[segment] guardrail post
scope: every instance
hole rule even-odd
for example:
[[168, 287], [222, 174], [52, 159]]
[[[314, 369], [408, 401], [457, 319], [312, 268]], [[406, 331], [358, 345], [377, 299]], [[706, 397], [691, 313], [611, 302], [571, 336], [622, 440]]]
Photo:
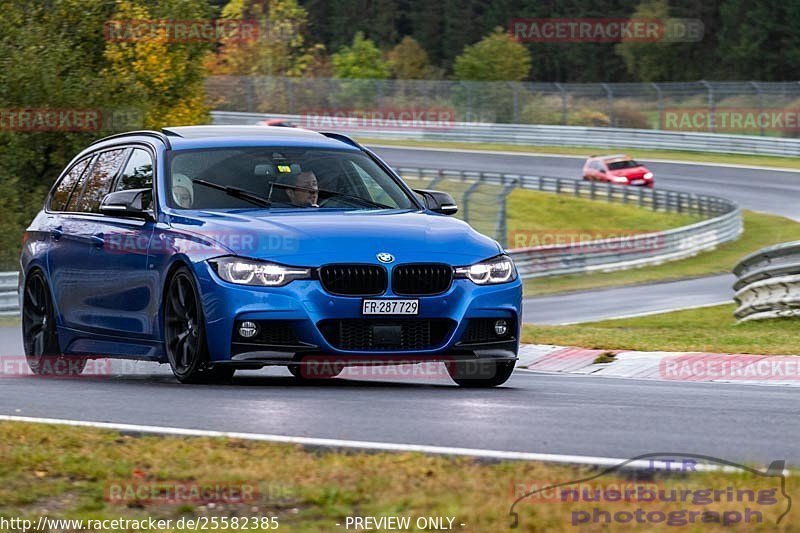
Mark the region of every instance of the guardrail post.
[[[759, 115], [763, 112], [764, 105], [763, 98], [763, 93], [758, 83], [754, 81], [748, 82], [753, 86], [757, 94], [759, 105]], [[763, 121], [759, 120], [760, 136], [764, 136], [764, 125]]]
[[605, 91], [607, 95], [608, 114], [609, 118], [609, 124], [613, 127], [617, 127], [616, 120], [614, 114], [613, 95], [612, 91], [610, 87], [607, 83], [601, 83], [601, 85]]
[[556, 82], [554, 84], [556, 88], [560, 91], [561, 95], [562, 104], [561, 109], [561, 125], [566, 126], [567, 124], [568, 105], [567, 100], [567, 94], [562, 85]]
[[504, 187], [498, 199], [499, 205], [499, 209], [495, 232], [495, 239], [500, 243], [503, 248], [506, 248], [508, 243], [507, 236], [507, 198], [518, 186], [519, 180], [516, 178]]
[[651, 85], [655, 90], [657, 94], [658, 124], [658, 130], [663, 130], [663, 95], [661, 90], [657, 83], [652, 82]]
[[519, 88], [520, 82], [508, 82], [512, 87], [513, 109], [512, 123], [516, 124], [519, 123]]
[[638, 191], [638, 206], [640, 207], [644, 207], [644, 188], [639, 188]]
[[250, 112], [254, 112], [255, 108], [255, 97], [253, 83], [253, 77], [249, 76], [245, 78], [245, 96], [247, 111]]
[[713, 88], [709, 82], [702, 80], [699, 82], [705, 86], [708, 92], [709, 127], [709, 131], [713, 133], [715, 130], [715, 108]]
[[[427, 186], [432, 189], [433, 189], [437, 183], [438, 184], [443, 178], [443, 170], [441, 169], [437, 169], [437, 175], [433, 178], [432, 182]], [[461, 180], [459, 181], [463, 181], [463, 174], [461, 174]]]
[[[470, 204], [469, 201], [470, 197], [474, 192], [481, 184], [483, 179], [483, 173], [481, 172], [476, 182], [471, 185], [466, 190], [463, 195], [463, 216], [465, 222], [469, 223], [469, 215], [470, 211], [469, 208]], [[462, 179], [463, 181], [463, 171], [459, 171], [461, 172]]]
[[596, 200], [596, 189], [597, 189], [595, 181], [591, 181], [590, 184], [590, 199], [594, 200], [595, 198]]

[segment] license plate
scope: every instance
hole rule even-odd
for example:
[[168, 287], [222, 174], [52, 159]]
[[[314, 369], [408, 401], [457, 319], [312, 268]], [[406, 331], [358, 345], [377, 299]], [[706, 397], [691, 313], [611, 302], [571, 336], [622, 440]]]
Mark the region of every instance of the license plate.
[[388, 299], [384, 300], [366, 299], [362, 301], [362, 315], [417, 315], [419, 312], [419, 300], [415, 299]]
[[633, 185], [641, 185], [645, 183], [645, 180], [632, 180], [631, 183]]

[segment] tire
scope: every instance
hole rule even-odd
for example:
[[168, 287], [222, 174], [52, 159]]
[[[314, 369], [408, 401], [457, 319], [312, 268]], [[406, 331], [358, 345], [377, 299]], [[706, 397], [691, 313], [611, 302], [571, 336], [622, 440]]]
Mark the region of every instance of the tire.
[[503, 384], [509, 379], [513, 372], [515, 365], [515, 361], [466, 361], [464, 362], [456, 362], [446, 363], [446, 367], [449, 374], [455, 383], [462, 387], [471, 388], [486, 388], [495, 387]]
[[84, 371], [86, 364], [86, 357], [72, 357], [63, 355], [58, 341], [54, 308], [48, 284], [42, 272], [34, 269], [27, 277], [24, 290], [22, 313], [22, 321], [23, 343], [27, 363], [33, 374], [45, 376], [72, 377], [80, 375]]
[[180, 267], [172, 275], [165, 291], [163, 304], [164, 310], [164, 344], [171, 369], [177, 380], [185, 384], [205, 384], [227, 382], [233, 377], [235, 371], [233, 367], [211, 364], [208, 349], [203, 312], [198, 290], [192, 274], [187, 267]]

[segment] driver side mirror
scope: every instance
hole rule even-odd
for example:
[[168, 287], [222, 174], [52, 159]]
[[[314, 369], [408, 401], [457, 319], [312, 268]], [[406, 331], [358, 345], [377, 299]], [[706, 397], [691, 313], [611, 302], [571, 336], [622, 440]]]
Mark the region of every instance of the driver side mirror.
[[421, 189], [415, 189], [414, 192], [418, 194], [427, 208], [428, 209], [434, 212], [446, 215], [455, 215], [458, 211], [458, 207], [455, 201], [450, 194], [440, 191]]
[[119, 191], [111, 193], [105, 196], [100, 205], [100, 212], [105, 215], [136, 218], [144, 220], [153, 220], [153, 214], [151, 210], [152, 202], [152, 190], [148, 188], [146, 189], [136, 189]]

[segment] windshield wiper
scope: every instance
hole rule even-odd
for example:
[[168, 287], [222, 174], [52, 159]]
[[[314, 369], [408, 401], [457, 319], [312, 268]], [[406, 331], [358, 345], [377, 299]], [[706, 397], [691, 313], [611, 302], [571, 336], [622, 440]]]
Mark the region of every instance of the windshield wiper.
[[200, 179], [193, 179], [191, 182], [221, 191], [230, 196], [247, 201], [253, 204], [263, 207], [271, 207], [273, 201], [243, 189], [236, 187], [220, 185], [212, 182]]
[[368, 199], [361, 197], [339, 192], [320, 189], [317, 191], [321, 194], [325, 194], [355, 201], [360, 202], [365, 205], [386, 209], [395, 209], [394, 207], [390, 206]]

